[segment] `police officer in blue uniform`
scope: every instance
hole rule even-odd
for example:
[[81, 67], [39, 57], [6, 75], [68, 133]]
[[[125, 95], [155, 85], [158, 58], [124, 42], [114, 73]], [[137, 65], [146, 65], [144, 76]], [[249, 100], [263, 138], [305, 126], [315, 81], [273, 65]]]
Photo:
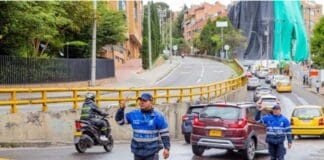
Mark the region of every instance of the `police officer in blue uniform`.
[[258, 112], [256, 118], [256, 119], [258, 123], [263, 123], [266, 125], [267, 129], [266, 141], [268, 144], [269, 151], [271, 158], [271, 160], [284, 160], [284, 155], [286, 154], [286, 150], [284, 146], [284, 142], [286, 137], [287, 137], [288, 143], [288, 148], [290, 149], [292, 145], [292, 139], [291, 128], [289, 120], [284, 116], [281, 113], [281, 108], [279, 105], [275, 105], [272, 109], [273, 113], [265, 116], [261, 118], [261, 111], [265, 108], [261, 107]]
[[125, 106], [125, 101], [123, 101], [119, 109], [116, 114], [115, 119], [119, 125], [130, 124], [133, 130], [133, 136], [131, 144], [131, 150], [134, 155], [134, 160], [158, 160], [159, 158], [158, 154], [159, 150], [163, 148], [161, 144], [161, 139], [163, 144], [164, 148], [163, 156], [165, 159], [169, 157], [170, 144], [169, 131], [167, 122], [165, 118], [162, 114], [158, 112], [153, 109], [153, 98], [151, 94], [147, 93], [143, 93], [138, 99], [140, 102], [140, 109], [136, 109], [128, 113], [124, 114]]

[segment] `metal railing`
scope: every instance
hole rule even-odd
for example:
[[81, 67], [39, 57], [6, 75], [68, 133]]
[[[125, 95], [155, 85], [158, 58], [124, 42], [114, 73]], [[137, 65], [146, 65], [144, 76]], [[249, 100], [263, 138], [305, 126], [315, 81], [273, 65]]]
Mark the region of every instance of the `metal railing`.
[[[0, 102], [0, 106], [10, 106], [11, 108], [10, 113], [17, 113], [17, 105], [31, 105], [42, 104], [42, 111], [48, 111], [48, 104], [55, 103], [59, 103], [68, 102], [73, 103], [73, 109], [78, 109], [78, 102], [84, 101], [84, 97], [79, 97], [87, 92], [96, 92], [96, 99], [98, 106], [102, 102], [112, 101], [117, 102], [120, 104], [122, 100], [126, 98], [126, 97], [130, 100], [136, 101], [137, 97], [139, 97], [142, 92], [148, 92], [152, 94], [154, 99], [154, 103], [158, 104], [163, 103], [170, 103], [173, 99], [176, 102], [192, 101], [197, 98], [202, 96], [207, 98], [208, 100], [219, 97], [239, 88], [244, 85], [245, 85], [246, 81], [244, 74], [243, 74], [235, 78], [227, 80], [206, 85], [193, 86], [183, 87], [165, 87], [143, 88], [120, 88], [116, 89], [112, 88], [43, 88], [22, 88], [0, 89], [0, 95], [7, 94], [8, 99], [3, 100], [3, 97]], [[27, 99], [25, 95], [32, 95], [34, 96]], [[241, 68], [243, 73], [242, 66]], [[235, 61], [238, 65], [237, 61]]]

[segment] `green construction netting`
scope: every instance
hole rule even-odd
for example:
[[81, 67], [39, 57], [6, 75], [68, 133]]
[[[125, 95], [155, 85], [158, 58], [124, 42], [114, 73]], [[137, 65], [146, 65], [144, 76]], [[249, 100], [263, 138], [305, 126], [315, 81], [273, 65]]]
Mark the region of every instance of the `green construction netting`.
[[275, 20], [274, 27], [275, 27], [274, 34], [274, 48], [273, 53], [274, 59], [279, 60], [293, 60], [298, 62], [303, 61], [308, 59], [309, 52], [308, 43], [307, 37], [304, 25], [303, 17], [301, 7], [300, 1], [274, 1], [274, 16]]

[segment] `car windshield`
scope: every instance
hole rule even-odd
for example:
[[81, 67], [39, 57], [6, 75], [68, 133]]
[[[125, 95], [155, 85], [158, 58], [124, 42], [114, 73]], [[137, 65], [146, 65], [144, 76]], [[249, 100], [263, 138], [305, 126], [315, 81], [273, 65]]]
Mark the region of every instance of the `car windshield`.
[[226, 106], [226, 107], [213, 106], [209, 106], [200, 113], [200, 117], [203, 118], [219, 118], [225, 120], [236, 120], [240, 118], [240, 108]]
[[276, 98], [262, 98], [262, 102], [276, 102]]
[[196, 113], [194, 114], [199, 114], [202, 109], [204, 108], [202, 107], [193, 107], [189, 109], [187, 113], [189, 114]]
[[250, 78], [249, 81], [252, 82], [258, 82], [258, 79], [254, 78]]
[[321, 115], [320, 109], [316, 108], [302, 108], [298, 109], [294, 109], [296, 110], [293, 112], [293, 117], [305, 118], [320, 117]]

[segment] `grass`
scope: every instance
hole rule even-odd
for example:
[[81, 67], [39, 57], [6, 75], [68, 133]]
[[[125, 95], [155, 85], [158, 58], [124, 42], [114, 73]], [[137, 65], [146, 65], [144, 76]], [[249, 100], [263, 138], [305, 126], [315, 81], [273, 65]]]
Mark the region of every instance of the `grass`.
[[234, 70], [237, 74], [237, 75], [241, 75], [243, 73], [239, 65], [234, 62], [236, 61], [229, 61], [225, 63]]

